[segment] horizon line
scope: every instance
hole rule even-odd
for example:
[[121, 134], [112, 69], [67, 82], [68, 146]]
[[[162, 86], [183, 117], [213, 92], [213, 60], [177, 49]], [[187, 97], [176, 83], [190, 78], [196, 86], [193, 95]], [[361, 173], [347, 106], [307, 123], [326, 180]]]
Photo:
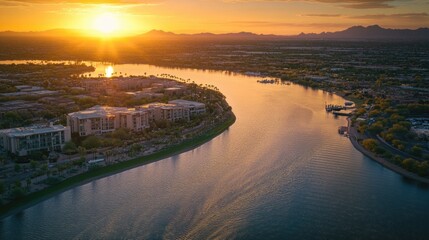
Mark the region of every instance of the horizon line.
[[[372, 27], [378, 27], [382, 29], [391, 30], [411, 30], [428, 29], [429, 27], [407, 28], [387, 28], [383, 27], [378, 24], [374, 24], [370, 25], [354, 25], [341, 29], [343, 30], [333, 31], [309, 32], [303, 32], [296, 34], [289, 34], [261, 33], [244, 31], [230, 32], [219, 33], [209, 32], [183, 33], [179, 33], [172, 31], [164, 30], [155, 28], [145, 32], [130, 34], [117, 34], [117, 36], [112, 36], [109, 38], [113, 38], [134, 37], [144, 35], [153, 32], [160, 32], [168, 34], [181, 35], [188, 35], [190, 36], [195, 35], [210, 34], [215, 35], [238, 34], [251, 34], [259, 36], [268, 36], [289, 37], [298, 36], [302, 34], [314, 34], [333, 33], [342, 31], [347, 30], [354, 27], [361, 27], [365, 28]], [[95, 36], [98, 34], [93, 32], [95, 30], [80, 28], [50, 28], [52, 29], [40, 30], [19, 31], [9, 30], [4, 30], [0, 31], [0, 33], [32, 34], [40, 34], [47, 33], [55, 31], [73, 31], [80, 32], [81, 35], [91, 36]]]

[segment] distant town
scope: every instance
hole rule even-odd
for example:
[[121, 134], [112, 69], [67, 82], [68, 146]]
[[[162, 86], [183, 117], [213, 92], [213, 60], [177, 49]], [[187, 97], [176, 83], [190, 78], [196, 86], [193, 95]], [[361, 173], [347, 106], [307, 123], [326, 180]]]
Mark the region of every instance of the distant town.
[[39, 191], [66, 179], [110, 165], [153, 154], [190, 141], [234, 119], [231, 108], [216, 87], [209, 85], [203, 86], [170, 75], [156, 76], [127, 76], [118, 74], [114, 77], [103, 75], [91, 77], [92, 68], [81, 64], [25, 64], [0, 65], [1, 88], [0, 99], [0, 158], [1, 162], [0, 177], [0, 188], [3, 204], [19, 199], [33, 192]]

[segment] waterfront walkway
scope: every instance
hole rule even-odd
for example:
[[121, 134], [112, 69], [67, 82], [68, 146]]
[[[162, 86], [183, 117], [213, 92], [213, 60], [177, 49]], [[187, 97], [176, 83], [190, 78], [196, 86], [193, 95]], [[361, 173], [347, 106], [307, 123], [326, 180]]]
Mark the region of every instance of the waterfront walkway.
[[359, 151], [366, 156], [382, 165], [387, 168], [407, 178], [408, 178], [424, 183], [429, 184], [429, 179], [410, 172], [399, 166], [381, 157], [376, 156], [375, 154], [371, 152], [366, 149], [360, 144], [359, 145], [358, 139], [363, 139], [366, 137], [365, 136], [359, 133], [355, 127], [354, 127], [350, 124], [350, 120], [348, 120], [349, 124], [349, 138], [354, 147]]

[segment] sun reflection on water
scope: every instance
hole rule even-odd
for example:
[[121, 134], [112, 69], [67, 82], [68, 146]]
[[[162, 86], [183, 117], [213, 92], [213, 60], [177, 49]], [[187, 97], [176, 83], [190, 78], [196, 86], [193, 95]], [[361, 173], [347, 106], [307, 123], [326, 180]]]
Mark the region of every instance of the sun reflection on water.
[[105, 76], [109, 78], [113, 76], [114, 70], [112, 66], [108, 66], [105, 70]]

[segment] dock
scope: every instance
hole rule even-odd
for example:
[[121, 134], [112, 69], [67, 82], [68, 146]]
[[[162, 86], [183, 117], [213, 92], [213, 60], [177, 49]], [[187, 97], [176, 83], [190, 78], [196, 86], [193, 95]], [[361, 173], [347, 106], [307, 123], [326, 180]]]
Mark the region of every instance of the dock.
[[333, 111], [332, 113], [337, 116], [350, 116], [352, 115], [352, 111]]

